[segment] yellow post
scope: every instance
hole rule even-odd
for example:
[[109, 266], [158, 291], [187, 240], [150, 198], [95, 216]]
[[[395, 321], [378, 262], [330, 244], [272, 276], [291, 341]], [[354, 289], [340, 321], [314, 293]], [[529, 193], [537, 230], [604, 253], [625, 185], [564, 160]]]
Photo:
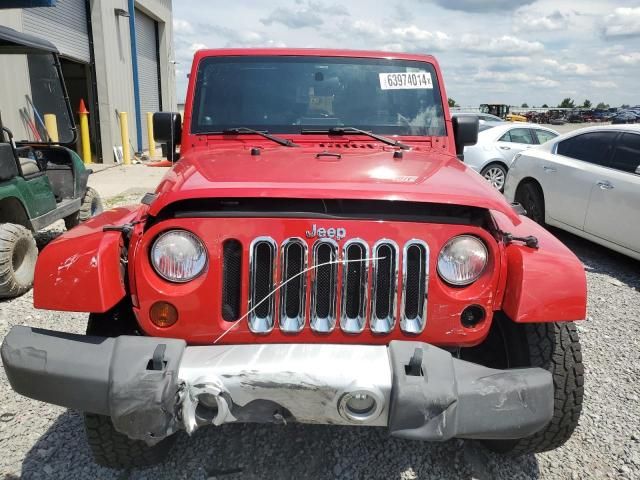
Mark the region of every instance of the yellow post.
[[58, 132], [56, 114], [44, 114], [44, 121], [46, 129], [50, 138], [52, 142], [59, 142], [59, 136]]
[[123, 152], [123, 165], [130, 165], [131, 162], [129, 144], [129, 140], [128, 121], [127, 112], [119, 112], [120, 123], [122, 144]]
[[83, 100], [81, 99], [79, 108], [78, 112], [80, 121], [80, 130], [82, 149], [82, 157], [85, 164], [89, 164], [92, 160], [91, 155], [90, 141], [89, 130], [89, 124], [88, 119], [89, 111], [87, 110]]
[[147, 128], [148, 142], [149, 158], [152, 159], [155, 157], [155, 144], [153, 126], [153, 112], [147, 112]]

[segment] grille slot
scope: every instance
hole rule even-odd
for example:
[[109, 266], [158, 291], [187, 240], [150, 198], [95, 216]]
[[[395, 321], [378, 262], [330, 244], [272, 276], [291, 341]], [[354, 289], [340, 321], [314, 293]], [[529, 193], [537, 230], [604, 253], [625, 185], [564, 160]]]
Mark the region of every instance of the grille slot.
[[343, 250], [343, 257], [344, 261], [343, 268], [342, 300], [341, 317], [341, 329], [348, 333], [360, 333], [364, 329], [366, 318], [367, 292], [368, 268], [368, 246], [363, 240], [355, 239], [345, 243]]
[[274, 322], [274, 294], [270, 294], [274, 290], [275, 278], [275, 266], [277, 246], [274, 240], [268, 237], [259, 237], [254, 240], [250, 247], [250, 280], [249, 303], [249, 328], [256, 333], [266, 333], [272, 330]]
[[302, 239], [296, 238], [290, 238], [283, 242], [281, 249], [281, 266], [282, 286], [280, 298], [280, 327], [282, 331], [289, 332], [300, 332], [304, 326], [306, 298], [306, 274], [304, 273], [307, 266], [307, 245]]
[[419, 240], [411, 240], [404, 246], [403, 257], [403, 286], [401, 316], [400, 327], [403, 332], [417, 334], [422, 332], [426, 324], [426, 319], [427, 298], [429, 274], [429, 250], [427, 244]]
[[398, 250], [397, 246], [393, 241], [384, 239], [377, 242], [373, 248], [373, 253], [372, 294], [371, 296], [372, 302], [370, 328], [375, 333], [387, 333], [394, 329], [396, 318], [397, 296], [398, 256]]
[[337, 272], [337, 263], [329, 263], [337, 260], [338, 247], [336, 242], [330, 239], [324, 239], [316, 242], [313, 248], [313, 265], [317, 267], [312, 270], [311, 318], [310, 324], [313, 331], [324, 333], [330, 333], [335, 327], [336, 320]]
[[242, 271], [242, 246], [240, 242], [234, 239], [228, 239], [223, 244], [223, 263], [222, 267], [223, 273], [222, 296], [222, 316], [225, 321], [236, 321], [240, 316], [241, 279]]

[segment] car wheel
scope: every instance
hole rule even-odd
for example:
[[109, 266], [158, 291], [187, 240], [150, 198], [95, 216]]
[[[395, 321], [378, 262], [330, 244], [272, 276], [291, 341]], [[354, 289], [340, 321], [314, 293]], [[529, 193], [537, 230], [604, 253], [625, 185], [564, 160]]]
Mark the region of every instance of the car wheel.
[[35, 266], [38, 254], [37, 246], [32, 234], [28, 229], [20, 225], [8, 223], [0, 224], [0, 298], [12, 298], [23, 294], [29, 290], [33, 284]]
[[504, 188], [507, 172], [507, 168], [502, 165], [494, 163], [487, 166], [481, 171], [481, 175], [495, 188], [502, 193]]
[[483, 444], [492, 451], [512, 455], [530, 454], [552, 450], [562, 446], [571, 436], [578, 424], [582, 408], [584, 389], [584, 369], [582, 361], [581, 348], [575, 324], [570, 322], [528, 324], [517, 324], [506, 318], [501, 318], [501, 328], [510, 368], [533, 367], [543, 368], [552, 374], [554, 389], [554, 408], [553, 417], [547, 425], [531, 436], [510, 440], [483, 440]]
[[69, 216], [64, 219], [66, 228], [68, 230], [103, 212], [103, 206], [101, 198], [98, 192], [91, 187], [87, 187], [84, 197], [83, 197], [80, 210]]
[[516, 192], [515, 198], [515, 202], [520, 203], [526, 211], [526, 216], [542, 226], [545, 222], [545, 208], [543, 195], [539, 186], [532, 182], [527, 182], [519, 186]]
[[[111, 468], [121, 468], [144, 467], [160, 463], [166, 459], [176, 440], [176, 435], [170, 436], [151, 446], [140, 440], [134, 440], [116, 430], [110, 417], [96, 414], [84, 413], [84, 421], [87, 441], [94, 459], [97, 464]], [[136, 322], [130, 304], [123, 302], [106, 313], [96, 314], [90, 314], [86, 332], [89, 336], [116, 337], [122, 335], [139, 335]]]

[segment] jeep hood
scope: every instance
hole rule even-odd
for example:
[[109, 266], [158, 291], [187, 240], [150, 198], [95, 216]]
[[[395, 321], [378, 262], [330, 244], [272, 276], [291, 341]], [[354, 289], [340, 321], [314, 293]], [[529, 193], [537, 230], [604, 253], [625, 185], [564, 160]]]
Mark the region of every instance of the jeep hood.
[[[520, 222], [517, 215], [503, 197], [481, 177], [444, 149], [422, 148], [403, 152], [402, 158], [394, 158], [394, 149], [365, 147], [317, 149], [304, 147], [294, 148], [279, 147], [271, 148], [260, 148], [260, 153], [252, 156], [250, 148], [191, 149], [165, 176], [156, 190], [156, 199], [150, 204], [149, 215], [156, 215], [166, 206], [177, 201], [197, 198], [232, 197], [364, 199], [451, 204], [479, 207], [502, 212], [516, 224]], [[326, 152], [337, 156], [326, 156]]]

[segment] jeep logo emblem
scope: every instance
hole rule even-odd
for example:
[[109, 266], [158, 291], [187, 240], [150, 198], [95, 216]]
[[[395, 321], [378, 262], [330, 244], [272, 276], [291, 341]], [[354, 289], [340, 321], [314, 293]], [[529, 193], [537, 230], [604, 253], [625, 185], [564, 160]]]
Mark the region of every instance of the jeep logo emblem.
[[313, 224], [311, 230], [306, 231], [306, 238], [312, 238], [316, 237], [321, 238], [329, 238], [339, 240], [346, 237], [346, 229], [340, 227], [336, 228], [332, 227], [328, 228], [317, 228], [316, 224]]

